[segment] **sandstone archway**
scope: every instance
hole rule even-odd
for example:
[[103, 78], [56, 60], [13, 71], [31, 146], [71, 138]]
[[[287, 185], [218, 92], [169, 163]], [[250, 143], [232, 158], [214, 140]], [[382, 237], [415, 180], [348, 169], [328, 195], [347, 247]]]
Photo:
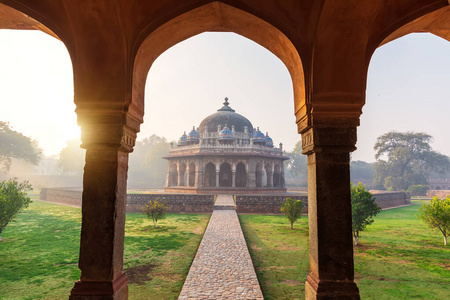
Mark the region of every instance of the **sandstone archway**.
[[229, 163], [223, 163], [220, 165], [219, 180], [219, 186], [222, 187], [231, 187], [232, 185], [232, 172], [231, 167]]
[[207, 164], [205, 168], [204, 185], [206, 187], [215, 187], [216, 185], [216, 168], [214, 164], [210, 162], [210, 163]]
[[247, 174], [244, 163], [241, 162], [237, 164], [236, 169], [236, 187], [246, 187], [247, 185]]
[[149, 34], [139, 47], [134, 64], [132, 99], [132, 104], [140, 110], [144, 111], [144, 88], [149, 69], [158, 56], [171, 47], [188, 38], [206, 31], [227, 31], [236, 33], [248, 38], [266, 48], [279, 58], [286, 66], [290, 73], [293, 82], [295, 111], [305, 106], [305, 85], [302, 62], [299, 54], [292, 43], [280, 30], [263, 20], [249, 13], [218, 1], [209, 3], [191, 10], [174, 18]]

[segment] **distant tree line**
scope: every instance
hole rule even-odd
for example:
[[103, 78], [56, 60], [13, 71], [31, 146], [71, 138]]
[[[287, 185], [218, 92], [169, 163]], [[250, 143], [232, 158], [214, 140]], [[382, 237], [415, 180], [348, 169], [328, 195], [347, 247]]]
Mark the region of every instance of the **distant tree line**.
[[13, 158], [23, 160], [31, 164], [36, 165], [38, 164], [42, 156], [42, 151], [39, 147], [37, 141], [31, 139], [18, 132], [11, 129], [9, 123], [0, 121], [0, 168], [5, 172], [9, 172]]
[[[170, 150], [170, 143], [163, 137], [155, 135], [149, 137], [137, 142], [132, 153], [131, 152], [129, 157], [128, 180], [128, 187], [164, 187], [168, 162], [161, 157], [168, 155]], [[78, 139], [67, 141], [66, 146], [60, 153], [60, 157], [58, 161], [58, 166], [63, 172], [63, 174], [72, 175], [82, 174], [85, 162], [85, 150], [80, 147], [81, 141]]]
[[426, 133], [416, 132], [401, 132], [391, 131], [377, 138], [374, 148], [376, 152], [375, 157], [377, 161], [375, 165], [374, 178], [374, 185], [377, 187], [383, 187], [389, 190], [408, 190], [410, 187], [419, 185], [426, 186], [427, 180], [432, 173], [445, 174], [449, 171], [450, 165], [449, 158], [446, 156], [433, 150], [430, 144], [432, 137]]

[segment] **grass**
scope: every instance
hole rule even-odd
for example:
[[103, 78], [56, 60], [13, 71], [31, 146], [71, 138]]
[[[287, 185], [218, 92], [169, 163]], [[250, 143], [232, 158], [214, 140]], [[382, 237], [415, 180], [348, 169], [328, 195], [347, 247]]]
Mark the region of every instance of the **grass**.
[[[383, 211], [375, 218], [375, 222], [361, 233], [360, 246], [355, 247], [355, 280], [358, 285], [362, 299], [450, 299], [450, 248], [443, 245], [442, 235], [436, 230], [427, 228], [424, 223], [415, 216], [418, 210], [418, 205], [410, 206]], [[296, 230], [289, 232], [289, 221], [282, 216], [241, 215], [240, 219], [257, 272], [258, 277], [266, 299], [304, 299], [304, 284], [308, 272], [307, 217], [303, 216], [300, 222], [295, 224]]]
[[[35, 201], [19, 215], [16, 221], [9, 224], [2, 234], [3, 239], [0, 243], [0, 299], [67, 299], [74, 282], [80, 278], [80, 272], [77, 265], [78, 261], [81, 212], [79, 208], [75, 208]], [[153, 230], [153, 223], [141, 214], [127, 214], [125, 241], [124, 268], [129, 278], [129, 294], [131, 299], [176, 299], [194, 256], [209, 219], [209, 215], [167, 214], [166, 218], [159, 221], [157, 228]]]
[[242, 227], [263, 293], [266, 300], [275, 299], [304, 299], [304, 284], [308, 271], [309, 264], [308, 257], [308, 233], [307, 218], [303, 215], [300, 221], [294, 224], [294, 230], [290, 230], [290, 223], [284, 216], [276, 215], [239, 215], [240, 222]]

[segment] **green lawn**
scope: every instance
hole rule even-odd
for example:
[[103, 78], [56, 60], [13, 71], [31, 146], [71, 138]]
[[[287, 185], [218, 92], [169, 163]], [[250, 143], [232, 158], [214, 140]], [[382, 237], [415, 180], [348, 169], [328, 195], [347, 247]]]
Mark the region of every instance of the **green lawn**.
[[[445, 247], [440, 232], [428, 229], [415, 215], [419, 207], [418, 205], [405, 207], [383, 211], [375, 218], [375, 222], [366, 229], [361, 235], [360, 246], [355, 247], [355, 279], [359, 287], [362, 299], [450, 299], [450, 246]], [[303, 216], [292, 233], [289, 229], [289, 222], [282, 216], [240, 215], [241, 222], [257, 272], [266, 299], [304, 299], [304, 284], [308, 272], [307, 217]]]
[[[0, 299], [67, 299], [74, 282], [79, 279], [80, 272], [77, 266], [78, 257], [81, 213], [80, 209], [35, 201], [17, 217], [17, 221], [9, 224], [2, 234], [0, 245]], [[168, 214], [166, 218], [158, 222], [157, 230], [153, 229], [152, 221], [147, 219], [141, 214], [127, 214], [124, 262], [124, 268], [129, 278], [129, 294], [131, 299], [176, 299], [207, 224], [210, 215]]]

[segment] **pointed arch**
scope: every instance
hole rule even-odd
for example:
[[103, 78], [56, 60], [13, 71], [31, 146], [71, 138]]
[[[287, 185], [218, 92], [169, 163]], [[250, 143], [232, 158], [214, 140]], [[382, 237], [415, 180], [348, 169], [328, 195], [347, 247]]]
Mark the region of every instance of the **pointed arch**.
[[219, 1], [215, 1], [191, 10], [172, 19], [149, 34], [142, 42], [137, 52], [133, 69], [132, 106], [144, 112], [144, 91], [147, 75], [151, 66], [158, 56], [171, 47], [184, 40], [206, 31], [228, 31], [241, 35], [255, 42], [269, 50], [285, 64], [291, 76], [294, 92], [294, 113], [305, 110], [305, 85], [303, 65], [299, 53], [293, 44], [283, 32], [264, 20], [252, 14]]

